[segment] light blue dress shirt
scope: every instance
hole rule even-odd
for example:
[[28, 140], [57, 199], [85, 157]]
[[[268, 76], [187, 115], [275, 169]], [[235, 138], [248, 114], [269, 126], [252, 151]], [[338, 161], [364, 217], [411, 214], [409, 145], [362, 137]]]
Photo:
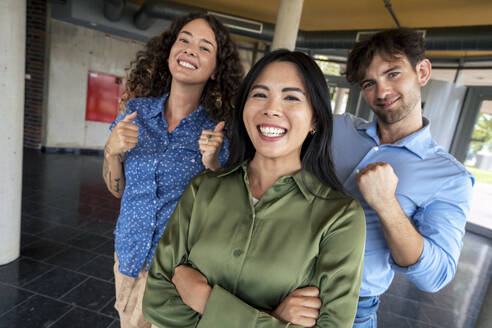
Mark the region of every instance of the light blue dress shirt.
[[[377, 132], [377, 121], [367, 122], [349, 114], [335, 115], [332, 148], [334, 164], [337, 176], [347, 192], [360, 201], [365, 213], [367, 230], [363, 275], [360, 296], [364, 297], [380, 295], [386, 291], [391, 283], [395, 271], [400, 272], [413, 282], [419, 289], [430, 292], [434, 292], [442, 288], [453, 279], [461, 250], [466, 220], [469, 211], [472, 186], [474, 182], [473, 176], [452, 156], [435, 143], [430, 134], [430, 122], [423, 118], [423, 128], [393, 144], [380, 144]], [[399, 179], [396, 196], [403, 210], [424, 239], [423, 253], [417, 263], [409, 267], [400, 267], [393, 261], [377, 214], [364, 200], [357, 186], [356, 173], [370, 163], [385, 162], [391, 165]]]
[[[137, 145], [125, 154], [124, 168], [126, 181], [124, 193], [122, 198], [120, 212], [115, 231], [115, 250], [117, 254], [119, 263], [119, 271], [124, 274], [136, 278], [144, 266], [148, 269], [163, 231], [181, 196], [192, 178], [204, 170], [201, 158], [198, 141], [203, 129], [214, 129], [216, 122], [212, 122], [202, 106], [180, 121], [178, 126], [171, 133], [167, 134], [168, 126], [163, 114], [163, 110], [167, 94], [160, 98], [139, 98], [133, 99], [126, 104], [127, 112], [120, 114], [110, 128], [111, 129], [128, 114], [137, 111], [137, 117], [131, 121], [139, 127], [139, 136]], [[225, 138], [219, 156], [219, 162], [224, 165], [228, 157], [228, 142]]]

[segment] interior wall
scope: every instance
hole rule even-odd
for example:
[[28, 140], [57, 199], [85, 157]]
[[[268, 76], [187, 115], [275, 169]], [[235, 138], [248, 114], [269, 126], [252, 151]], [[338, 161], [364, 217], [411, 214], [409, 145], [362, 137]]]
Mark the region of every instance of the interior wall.
[[430, 80], [422, 90], [422, 101], [424, 104], [423, 111], [423, 115], [429, 119], [431, 123], [431, 133], [436, 142], [440, 145], [447, 151], [449, 151], [459, 118], [460, 113], [462, 109], [467, 87], [450, 82], [435, 80]]
[[45, 1], [33, 0], [28, 0], [26, 10], [26, 32], [25, 79], [24, 108], [24, 147], [34, 149], [41, 149], [44, 121], [45, 94], [47, 73], [47, 38], [49, 25], [48, 24], [48, 3]]
[[136, 52], [142, 48], [143, 44], [130, 40], [108, 36], [101, 32], [52, 19], [50, 29], [49, 85], [48, 92], [46, 135], [44, 147], [95, 149], [102, 149], [109, 133], [107, 123], [85, 121], [88, 74], [89, 71], [96, 71], [119, 76], [125, 76], [125, 69], [133, 58]]

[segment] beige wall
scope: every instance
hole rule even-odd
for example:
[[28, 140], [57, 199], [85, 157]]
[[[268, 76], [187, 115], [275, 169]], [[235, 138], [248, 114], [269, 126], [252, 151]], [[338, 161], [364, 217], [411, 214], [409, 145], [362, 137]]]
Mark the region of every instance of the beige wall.
[[50, 24], [49, 65], [48, 95], [45, 138], [44, 146], [51, 147], [97, 149], [102, 149], [109, 133], [108, 128], [109, 124], [89, 121], [85, 121], [85, 115], [87, 91], [88, 71], [96, 71], [121, 76], [125, 76], [125, 69], [143, 44], [111, 36], [107, 36], [101, 32], [67, 23], [55, 20], [51, 20]]

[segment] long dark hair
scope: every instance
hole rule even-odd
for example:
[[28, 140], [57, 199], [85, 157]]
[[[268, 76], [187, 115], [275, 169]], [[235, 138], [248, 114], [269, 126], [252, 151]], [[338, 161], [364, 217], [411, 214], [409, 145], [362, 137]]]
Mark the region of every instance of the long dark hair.
[[168, 65], [168, 59], [171, 48], [184, 25], [196, 19], [202, 19], [206, 21], [214, 32], [218, 47], [216, 65], [216, 80], [209, 79], [202, 93], [200, 101], [205, 107], [206, 112], [212, 119], [229, 121], [232, 115], [234, 100], [243, 75], [243, 68], [241, 64], [236, 46], [226, 28], [213, 16], [197, 12], [176, 18], [168, 30], [148, 41], [143, 50], [139, 51], [128, 69], [128, 77], [124, 94], [122, 96], [122, 106], [130, 99], [140, 97], [160, 97], [170, 91], [172, 77]]
[[324, 184], [338, 191], [343, 191], [343, 187], [335, 175], [331, 154], [331, 142], [333, 126], [333, 119], [328, 88], [322, 72], [312, 58], [300, 52], [281, 49], [272, 52], [266, 55], [251, 68], [240, 87], [237, 95], [235, 109], [232, 122], [230, 149], [230, 156], [226, 166], [231, 167], [239, 164], [246, 160], [250, 160], [254, 157], [255, 149], [247, 133], [243, 120], [243, 111], [251, 88], [254, 82], [265, 68], [265, 67], [274, 62], [289, 62], [295, 65], [302, 76], [307, 89], [307, 93], [312, 107], [316, 132], [307, 136], [302, 146], [301, 153], [302, 168], [313, 174]]

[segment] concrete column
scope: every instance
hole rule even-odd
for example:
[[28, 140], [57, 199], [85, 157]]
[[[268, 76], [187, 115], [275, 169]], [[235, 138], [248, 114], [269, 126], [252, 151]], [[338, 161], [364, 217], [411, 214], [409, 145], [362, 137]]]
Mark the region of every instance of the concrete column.
[[344, 108], [342, 108], [343, 104], [343, 100], [345, 93], [342, 88], [338, 88], [340, 87], [336, 88], [336, 93], [335, 104], [334, 113], [335, 115], [344, 113], [343, 112]]
[[2, 159], [0, 163], [0, 265], [13, 261], [20, 255], [21, 192], [22, 178], [23, 134], [24, 108], [25, 49], [26, 37], [26, 0], [1, 0], [0, 5], [0, 97], [2, 101], [0, 109], [1, 116], [0, 123], [0, 148], [2, 152]]
[[273, 43], [272, 44], [272, 51], [281, 48], [285, 48], [294, 51], [298, 32], [303, 5], [303, 0], [280, 0], [275, 27]]

